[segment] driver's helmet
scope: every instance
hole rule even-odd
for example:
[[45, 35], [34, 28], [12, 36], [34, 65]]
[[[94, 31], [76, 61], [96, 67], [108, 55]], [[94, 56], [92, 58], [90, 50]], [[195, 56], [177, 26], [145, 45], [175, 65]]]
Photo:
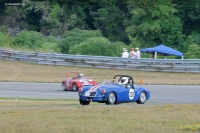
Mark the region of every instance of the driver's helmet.
[[128, 83], [128, 77], [123, 77], [121, 78], [121, 82], [124, 86], [125, 85]]
[[78, 76], [79, 77], [83, 77], [85, 75], [83, 73], [79, 73]]

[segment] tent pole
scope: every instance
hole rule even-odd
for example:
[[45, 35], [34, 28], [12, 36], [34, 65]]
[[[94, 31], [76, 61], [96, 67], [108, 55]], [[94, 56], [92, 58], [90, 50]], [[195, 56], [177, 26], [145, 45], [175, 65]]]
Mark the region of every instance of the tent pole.
[[157, 58], [157, 52], [155, 52], [154, 60], [155, 59]]

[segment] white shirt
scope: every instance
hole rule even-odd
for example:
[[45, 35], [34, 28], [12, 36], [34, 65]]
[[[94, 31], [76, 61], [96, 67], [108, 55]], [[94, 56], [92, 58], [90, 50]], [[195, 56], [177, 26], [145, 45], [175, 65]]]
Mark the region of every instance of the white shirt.
[[122, 58], [129, 58], [129, 53], [126, 51], [125, 50], [122, 54]]
[[135, 53], [136, 55], [135, 51], [131, 51], [130, 54], [130, 58], [135, 58]]
[[140, 54], [141, 54], [139, 50], [137, 51], [136, 52], [135, 58], [140, 58]]

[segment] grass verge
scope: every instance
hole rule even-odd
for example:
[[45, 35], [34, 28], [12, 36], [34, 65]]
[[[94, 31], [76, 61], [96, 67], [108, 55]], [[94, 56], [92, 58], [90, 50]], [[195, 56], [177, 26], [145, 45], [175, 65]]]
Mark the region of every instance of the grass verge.
[[[90, 132], [100, 133], [104, 132], [115, 133], [128, 133], [132, 132], [137, 133], [178, 133], [189, 132], [193, 133], [200, 132], [199, 127], [200, 119], [199, 121], [200, 108], [200, 104], [192, 105], [159, 105], [155, 106], [131, 104], [122, 104], [114, 106], [105, 106], [105, 104], [92, 103], [90, 106], [80, 106], [77, 100], [67, 99], [59, 99], [55, 100], [49, 99], [24, 99], [0, 98], [0, 133], [8, 132], [11, 133], [36, 133], [47, 133], [52, 132], [67, 133], [85, 132], [92, 133]], [[55, 66], [39, 65], [21, 62], [3, 61], [0, 60], [0, 81], [6, 81], [11, 82], [15, 81], [30, 82], [59, 82], [63, 79], [66, 72], [71, 71], [82, 71], [85, 75], [94, 79], [98, 82], [108, 81], [112, 80], [113, 76], [117, 74], [124, 74], [133, 76], [136, 84], [142, 79], [145, 84], [171, 84], [194, 85], [200, 85], [200, 74], [184, 73], [166, 73], [156, 72], [134, 71], [123, 70], [103, 69], [89, 68], [73, 67]]]
[[90, 77], [98, 82], [109, 81], [111, 81], [114, 76], [118, 74], [130, 75], [133, 76], [134, 80], [136, 84], [139, 84], [141, 80], [142, 80], [144, 84], [167, 84], [196, 85], [200, 85], [200, 74], [188, 73], [180, 73], [158, 72], [137, 71], [131, 70], [120, 70], [108, 69], [88, 68], [76, 67], [56, 66], [40, 65], [28, 63], [11, 61], [4, 61], [0, 60], [0, 81], [4, 81], [11, 82], [15, 81], [20, 82], [18, 81], [25, 82], [61, 82], [65, 77], [65, 73], [71, 71], [78, 71], [83, 72], [86, 76]]
[[64, 133], [68, 132], [73, 133], [79, 132], [98, 133], [106, 132], [113, 133], [128, 133], [132, 132], [139, 133], [167, 133], [171, 132], [175, 133], [192, 132], [190, 133], [199, 132], [199, 128], [195, 125], [199, 125], [199, 115], [200, 105], [167, 105], [151, 106], [132, 104], [122, 104], [114, 106], [107, 106], [104, 104], [95, 104], [95, 106], [90, 105], [88, 106], [82, 106], [77, 103], [77, 101], [69, 100], [44, 100], [46, 101], [41, 100], [5, 99], [0, 99], [0, 117], [1, 115], [0, 124], [0, 132], [5, 132], [14, 133], [18, 132], [23, 133], [27, 132], [31, 133], [35, 132], [40, 133], [44, 133], [55, 132]]

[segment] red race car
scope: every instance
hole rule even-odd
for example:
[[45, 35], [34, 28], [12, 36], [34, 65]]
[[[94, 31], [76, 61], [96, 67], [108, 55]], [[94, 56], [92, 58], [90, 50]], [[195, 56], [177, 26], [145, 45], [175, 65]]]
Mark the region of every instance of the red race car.
[[[82, 87], [84, 85], [92, 85], [92, 86], [96, 85], [96, 81], [84, 76], [82, 73], [74, 72], [70, 72], [66, 73], [66, 79], [62, 81], [62, 87], [64, 91], [69, 90], [78, 91], [78, 89]], [[70, 76], [73, 76], [73, 78], [70, 78]]]

